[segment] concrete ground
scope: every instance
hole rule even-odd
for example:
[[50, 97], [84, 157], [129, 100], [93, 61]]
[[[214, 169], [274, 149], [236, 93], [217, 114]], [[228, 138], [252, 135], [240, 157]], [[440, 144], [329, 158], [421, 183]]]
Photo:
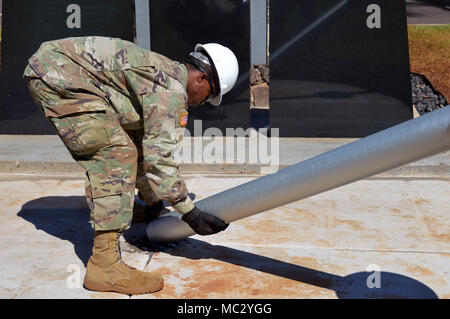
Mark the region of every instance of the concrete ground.
[[[449, 204], [448, 197], [450, 189], [448, 180], [408, 179], [401, 178], [364, 180], [232, 223], [226, 231], [220, 234], [205, 237], [197, 235], [180, 242], [177, 246], [145, 249], [142, 239], [144, 224], [136, 224], [123, 236], [122, 247], [125, 261], [141, 270], [161, 272], [165, 279], [165, 288], [157, 293], [132, 298], [379, 298], [450, 298]], [[84, 198], [84, 182], [80, 177], [18, 176], [1, 177], [0, 184], [1, 199], [0, 252], [0, 298], [129, 298], [124, 295], [112, 293], [95, 293], [78, 286], [83, 278], [92, 243], [92, 231], [88, 222], [89, 214]], [[199, 199], [248, 181], [256, 177], [190, 175], [185, 177], [191, 190]]]
[[[55, 136], [0, 136], [0, 288], [0, 298], [292, 298], [450, 298], [450, 226], [447, 215], [450, 210], [450, 152], [431, 157], [382, 174], [232, 223], [225, 232], [211, 236], [194, 236], [174, 245], [145, 247], [144, 224], [135, 224], [120, 240], [125, 261], [141, 270], [161, 272], [165, 279], [165, 288], [158, 293], [132, 297], [113, 293], [98, 293], [85, 290], [81, 285], [91, 249], [93, 232], [89, 224], [89, 212], [85, 202], [83, 174]], [[243, 165], [193, 163], [181, 166], [190, 190], [200, 199], [271, 172], [273, 168], [263, 165]], [[282, 141], [280, 148], [280, 167], [290, 165], [352, 141], [348, 139], [292, 139]], [[408, 24], [450, 24], [449, 8], [440, 5], [443, 1], [407, 0]]]
[[[450, 152], [445, 153], [299, 201], [231, 223], [227, 231], [211, 236], [193, 236], [174, 245], [148, 246], [144, 237], [145, 224], [136, 224], [120, 239], [125, 262], [143, 270], [160, 272], [165, 278], [165, 289], [154, 294], [131, 297], [114, 293], [98, 293], [85, 290], [81, 285], [91, 249], [93, 232], [89, 224], [89, 211], [85, 202], [83, 173], [75, 168], [55, 144], [43, 147], [51, 138], [44, 138], [41, 145], [34, 139], [35, 150], [54, 158], [53, 162], [38, 162], [32, 155], [7, 154], [8, 145], [24, 143], [31, 138], [0, 136], [0, 217], [0, 298], [284, 298], [450, 298], [450, 225], [448, 221], [450, 184]], [[261, 166], [232, 165], [227, 174], [222, 173], [228, 165], [206, 166], [184, 165], [184, 175], [189, 188], [197, 200], [259, 177], [264, 173]], [[287, 164], [308, 158], [351, 141], [347, 139], [292, 139], [280, 142], [281, 163]], [[35, 169], [40, 166], [47, 165], [47, 170]], [[34, 150], [28, 147], [28, 154]]]

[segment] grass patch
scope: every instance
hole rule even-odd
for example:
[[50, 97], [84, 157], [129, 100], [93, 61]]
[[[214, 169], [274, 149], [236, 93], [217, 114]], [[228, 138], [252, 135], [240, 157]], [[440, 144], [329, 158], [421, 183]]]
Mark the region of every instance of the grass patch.
[[419, 73], [426, 76], [433, 86], [449, 100], [450, 100], [450, 70], [450, 25], [408, 25], [408, 35], [411, 71], [415, 73]]

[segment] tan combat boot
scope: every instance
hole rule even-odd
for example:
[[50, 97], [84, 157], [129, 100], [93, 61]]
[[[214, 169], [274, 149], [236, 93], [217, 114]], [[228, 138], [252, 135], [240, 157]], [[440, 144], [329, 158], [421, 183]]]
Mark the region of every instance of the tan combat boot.
[[122, 261], [121, 257], [119, 239], [120, 233], [113, 231], [96, 231], [94, 240], [93, 253], [89, 260], [86, 270], [86, 274], [84, 280], [84, 286], [86, 289], [103, 292], [117, 292], [130, 295], [150, 293], [162, 290], [164, 283], [163, 279], [159, 274], [141, 271], [127, 265]]

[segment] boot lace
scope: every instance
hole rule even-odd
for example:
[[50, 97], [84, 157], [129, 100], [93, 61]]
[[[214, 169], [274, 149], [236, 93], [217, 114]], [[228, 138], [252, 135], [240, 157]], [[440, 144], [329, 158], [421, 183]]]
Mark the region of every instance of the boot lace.
[[115, 242], [114, 248], [114, 252], [115, 256], [121, 265], [127, 269], [137, 269], [133, 267], [128, 265], [123, 261], [122, 256], [119, 239], [121, 234], [120, 233], [116, 233], [114, 242]]

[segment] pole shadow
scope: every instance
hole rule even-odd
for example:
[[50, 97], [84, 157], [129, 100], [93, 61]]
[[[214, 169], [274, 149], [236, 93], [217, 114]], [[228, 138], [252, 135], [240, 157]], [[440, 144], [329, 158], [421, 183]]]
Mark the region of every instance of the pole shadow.
[[197, 260], [198, 259], [214, 259], [239, 266], [248, 268], [315, 286], [335, 291], [338, 298], [343, 299], [438, 299], [436, 293], [426, 285], [412, 278], [394, 273], [382, 271], [378, 273], [381, 283], [380, 288], [369, 288], [367, 283], [368, 279], [375, 272], [357, 272], [344, 277], [301, 266], [267, 257], [219, 245], [213, 245], [200, 240], [189, 238], [174, 244], [161, 245], [150, 242], [147, 237], [143, 237], [133, 244], [143, 250], [161, 251], [174, 256]]

